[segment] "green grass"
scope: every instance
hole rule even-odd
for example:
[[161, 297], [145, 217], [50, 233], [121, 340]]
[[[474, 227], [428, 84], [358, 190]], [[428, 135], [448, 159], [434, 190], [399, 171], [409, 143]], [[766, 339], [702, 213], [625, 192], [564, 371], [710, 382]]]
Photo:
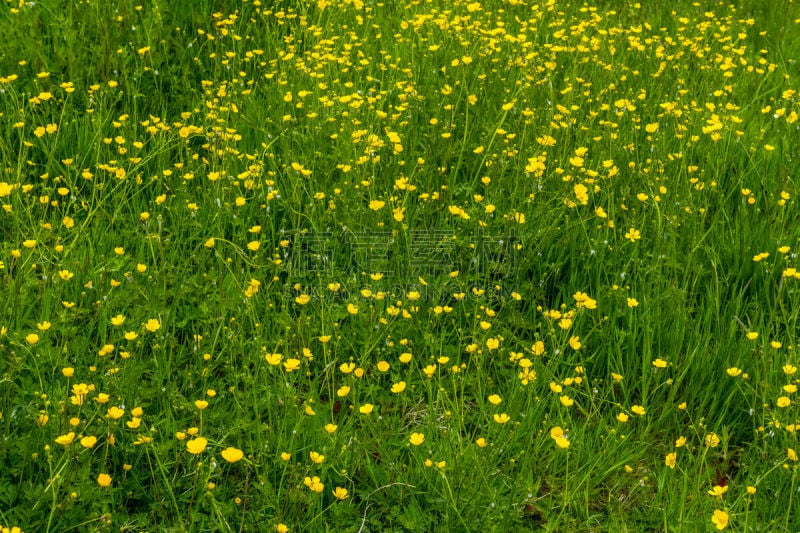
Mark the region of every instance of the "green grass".
[[626, 2], [302, 1], [8, 2], [0, 18], [0, 205], [0, 526], [28, 531], [714, 531], [799, 531], [797, 337], [800, 332], [798, 185], [800, 6], [795, 2]]

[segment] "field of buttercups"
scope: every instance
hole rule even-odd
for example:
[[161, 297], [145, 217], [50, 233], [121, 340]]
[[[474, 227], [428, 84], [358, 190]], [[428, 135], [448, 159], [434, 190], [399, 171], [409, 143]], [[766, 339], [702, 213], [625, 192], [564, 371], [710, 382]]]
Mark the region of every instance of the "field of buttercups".
[[77, 0], [5, 1], [0, 8], [0, 335], [0, 532], [264, 531], [291, 532], [510, 531], [800, 531], [798, 348], [800, 329], [800, 189], [800, 3], [793, 0], [594, 2], [543, 0]]

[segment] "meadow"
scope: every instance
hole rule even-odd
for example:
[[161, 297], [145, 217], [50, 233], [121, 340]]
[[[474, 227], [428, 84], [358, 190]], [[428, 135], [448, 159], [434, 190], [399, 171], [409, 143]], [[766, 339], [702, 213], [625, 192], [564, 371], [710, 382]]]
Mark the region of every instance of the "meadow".
[[800, 4], [795, 0], [684, 1], [462, 0], [6, 0], [0, 8], [0, 423], [0, 532], [266, 531], [289, 532], [514, 531], [599, 532], [800, 532], [798, 340], [800, 333], [800, 189]]

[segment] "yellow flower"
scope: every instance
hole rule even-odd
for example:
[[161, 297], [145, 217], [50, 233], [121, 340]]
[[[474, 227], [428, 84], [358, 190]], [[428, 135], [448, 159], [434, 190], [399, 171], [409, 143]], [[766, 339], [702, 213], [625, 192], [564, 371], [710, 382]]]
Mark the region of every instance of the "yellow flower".
[[493, 405], [498, 405], [502, 403], [502, 399], [499, 395], [495, 394], [493, 394], [488, 397], [488, 401]]
[[264, 357], [267, 362], [271, 365], [275, 366], [279, 364], [281, 364], [280, 363], [282, 359], [282, 354], [276, 353], [267, 353]]
[[34, 345], [38, 343], [40, 339], [39, 335], [35, 333], [29, 333], [25, 338], [26, 342], [30, 345]]
[[221, 455], [228, 463], [233, 463], [237, 462], [243, 458], [243, 451], [234, 447], [229, 447], [221, 451]]
[[657, 368], [665, 368], [668, 364], [665, 360], [658, 358], [651, 363]]
[[111, 476], [105, 473], [100, 473], [97, 478], [97, 482], [100, 487], [107, 487], [111, 485], [112, 480]]
[[571, 336], [569, 340], [569, 344], [572, 349], [576, 351], [580, 349], [582, 345], [578, 336]]
[[299, 360], [295, 358], [288, 358], [284, 363], [284, 368], [287, 373], [298, 369], [300, 365], [300, 360]]
[[145, 328], [150, 332], [155, 332], [161, 328], [161, 325], [158, 319], [150, 319], [145, 323]]
[[347, 498], [349, 494], [347, 489], [342, 487], [337, 486], [333, 491], [333, 495], [339, 500], [343, 500]]
[[570, 407], [574, 404], [574, 400], [567, 395], [563, 395], [559, 397], [560, 403], [566, 407]]
[[584, 292], [578, 291], [572, 296], [576, 301], [576, 307], [580, 309], [582, 308], [591, 309], [597, 309], [597, 301]]
[[295, 298], [295, 302], [300, 305], [305, 305], [309, 302], [311, 298], [309, 295], [305, 294], [301, 294]]
[[7, 196], [9, 196], [16, 186], [16, 185], [5, 183], [7, 182], [0, 182], [0, 198]]
[[565, 449], [570, 447], [570, 442], [566, 437], [562, 436], [563, 437], [558, 437], [554, 439], [555, 442], [558, 447], [562, 449]]
[[721, 498], [727, 491], [728, 490], [728, 486], [726, 485], [722, 486], [718, 485], [716, 485], [706, 492], [712, 496]]
[[107, 412], [107, 416], [113, 420], [117, 420], [123, 416], [124, 412], [124, 410], [116, 406], [113, 406], [109, 408]]
[[627, 298], [627, 303], [628, 307], [633, 308], [637, 307], [639, 304], [638, 300], [637, 300], [634, 298]]
[[409, 438], [409, 441], [412, 445], [417, 446], [421, 445], [424, 441], [426, 436], [422, 433], [413, 432]]
[[308, 488], [314, 492], [321, 493], [324, 489], [324, 484], [320, 482], [320, 478], [316, 476], [311, 477], [304, 477], [304, 483]]
[[406, 388], [406, 382], [402, 381], [395, 383], [391, 386], [391, 392], [397, 394], [402, 393]]
[[380, 200], [373, 200], [369, 202], [369, 208], [374, 211], [377, 211], [381, 209], [385, 206], [385, 202]]
[[372, 413], [374, 408], [373, 404], [371, 404], [367, 403], [359, 407], [359, 412], [362, 414], [368, 415]]
[[731, 367], [726, 370], [727, 374], [732, 377], [736, 377], [742, 374], [742, 370], [736, 367]]
[[676, 458], [677, 454], [674, 452], [670, 452], [672, 453], [668, 453], [665, 457], [665, 463], [669, 468], [674, 469], [676, 465]]
[[73, 384], [72, 389], [72, 395], [70, 398], [71, 403], [74, 405], [83, 405], [85, 397], [89, 394], [90, 390], [86, 384], [81, 383], [79, 384]]
[[115, 350], [115, 346], [111, 344], [106, 344], [98, 351], [98, 355], [102, 357], [107, 355], [111, 353]]
[[202, 453], [206, 448], [208, 443], [207, 439], [201, 437], [197, 437], [197, 438], [189, 440], [186, 443], [187, 450], [191, 453], [196, 455]]
[[722, 530], [726, 528], [729, 521], [729, 517], [728, 513], [722, 510], [715, 510], [712, 515], [711, 519], [712, 523], [716, 526], [717, 530]]
[[705, 438], [705, 444], [710, 447], [715, 447], [720, 444], [720, 439], [714, 432], [707, 434]]
[[486, 345], [489, 350], [494, 350], [498, 348], [500, 344], [499, 340], [495, 338], [490, 338], [486, 340]]
[[196, 400], [194, 403], [195, 407], [199, 410], [203, 410], [208, 407], [208, 402], [204, 400]]
[[788, 459], [794, 462], [798, 462], [798, 456], [794, 449], [788, 447], [787, 451], [787, 455]]
[[785, 396], [782, 396], [777, 399], [776, 405], [780, 408], [783, 408], [788, 407], [791, 403], [791, 399]]
[[337, 431], [338, 427], [336, 424], [329, 423], [324, 426], [325, 431], [330, 434], [331, 434]]
[[74, 441], [75, 437], [75, 432], [70, 432], [60, 436], [55, 439], [55, 442], [64, 446], [68, 446]]
[[634, 405], [631, 407], [631, 411], [636, 414], [640, 416], [644, 416], [646, 413], [646, 411], [644, 407], [640, 405]]
[[634, 228], [630, 228], [628, 232], [625, 235], [626, 238], [632, 242], [635, 242], [641, 238], [641, 235], [640, 231]]
[[325, 456], [315, 451], [311, 451], [309, 455], [312, 462], [316, 464], [322, 464], [325, 460]]
[[533, 355], [544, 355], [544, 343], [541, 341], [535, 341], [531, 347], [531, 351], [533, 352]]
[[507, 423], [510, 419], [510, 416], [506, 413], [503, 413], [499, 414], [494, 414], [493, 417], [494, 421], [499, 424], [503, 424]]
[[80, 439], [80, 441], [81, 446], [85, 448], [93, 448], [97, 441], [97, 438], [94, 436], [86, 436]]

